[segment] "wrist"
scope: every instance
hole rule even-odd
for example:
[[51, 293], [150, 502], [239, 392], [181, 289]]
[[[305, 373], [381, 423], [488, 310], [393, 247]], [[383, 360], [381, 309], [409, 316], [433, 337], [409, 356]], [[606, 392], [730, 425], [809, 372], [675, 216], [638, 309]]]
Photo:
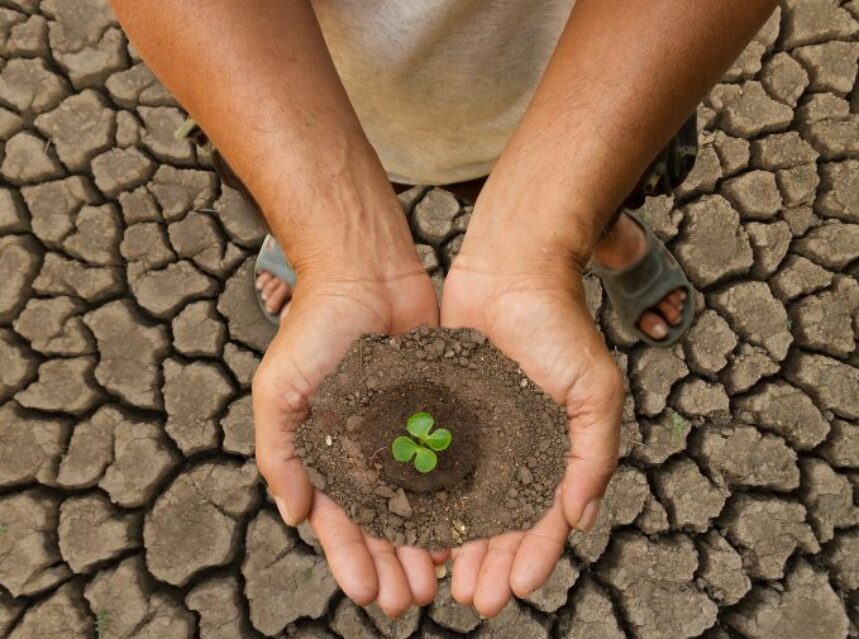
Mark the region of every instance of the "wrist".
[[307, 213], [315, 219], [285, 229], [277, 236], [300, 281], [335, 279], [384, 283], [417, 274], [425, 274], [410, 234], [405, 217], [395, 198], [391, 195], [392, 202], [369, 205], [356, 205], [341, 209], [337, 215], [329, 215], [325, 212], [313, 210]]
[[389, 281], [412, 274], [424, 272], [412, 240], [406, 217], [383, 170], [376, 159], [360, 160], [349, 164], [341, 171], [324, 175], [318, 171], [305, 171], [306, 179], [292, 179], [286, 188], [274, 190], [258, 201], [270, 227], [300, 279], [304, 282], [309, 277], [327, 280], [334, 278], [381, 282]]
[[461, 252], [476, 259], [508, 263], [512, 269], [540, 272], [546, 269], [552, 272], [573, 270], [581, 274], [589, 261], [605, 222], [610, 216], [610, 211], [596, 211], [592, 199], [557, 188], [535, 188], [528, 185], [529, 181], [497, 175], [495, 180], [489, 179], [475, 205], [474, 211]]
[[546, 215], [536, 220], [529, 209], [516, 211], [501, 207], [490, 210], [491, 205], [484, 201], [485, 208], [479, 209], [477, 205], [458, 256], [452, 267], [469, 271], [549, 280], [561, 283], [581, 278], [592, 251], [592, 243], [568, 225], [568, 219]]

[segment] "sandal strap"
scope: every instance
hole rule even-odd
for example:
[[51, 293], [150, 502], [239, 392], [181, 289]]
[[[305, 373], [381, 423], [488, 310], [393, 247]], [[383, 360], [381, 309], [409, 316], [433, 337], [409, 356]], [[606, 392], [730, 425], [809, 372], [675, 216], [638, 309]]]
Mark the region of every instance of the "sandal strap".
[[[663, 346], [672, 344], [679, 339], [693, 321], [695, 312], [693, 296], [694, 290], [684, 272], [671, 253], [635, 213], [626, 212], [645, 232], [647, 246], [644, 255], [635, 263], [621, 270], [611, 269], [594, 264], [590, 267], [599, 275], [618, 318], [648, 344]], [[685, 289], [687, 293], [682, 321], [676, 326], [669, 325], [668, 335], [663, 340], [654, 340], [638, 328], [637, 323], [645, 311], [657, 305], [668, 293], [678, 288]]]

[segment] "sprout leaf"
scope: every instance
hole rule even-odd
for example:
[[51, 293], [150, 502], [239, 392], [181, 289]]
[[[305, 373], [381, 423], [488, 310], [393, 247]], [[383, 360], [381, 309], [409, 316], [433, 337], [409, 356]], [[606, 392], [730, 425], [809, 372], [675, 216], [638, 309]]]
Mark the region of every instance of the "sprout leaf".
[[406, 428], [410, 434], [419, 439], [424, 440], [434, 425], [434, 418], [428, 412], [418, 412], [409, 417], [407, 421]]
[[416, 456], [414, 462], [415, 468], [422, 473], [427, 473], [433, 470], [437, 464], [437, 458], [434, 452], [424, 447], [417, 447]]
[[435, 451], [442, 451], [448, 448], [452, 439], [452, 433], [448, 430], [443, 428], [439, 428], [424, 438], [424, 443]]
[[399, 436], [394, 441], [392, 445], [392, 453], [394, 458], [400, 462], [409, 462], [414, 457], [420, 447], [410, 438], [403, 436]]

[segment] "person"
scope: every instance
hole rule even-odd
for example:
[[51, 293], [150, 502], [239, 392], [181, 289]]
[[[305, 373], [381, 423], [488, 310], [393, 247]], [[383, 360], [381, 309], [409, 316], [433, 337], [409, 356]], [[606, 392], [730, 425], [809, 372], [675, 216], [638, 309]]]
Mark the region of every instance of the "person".
[[[193, 118], [258, 205], [298, 280], [294, 287], [268, 271], [257, 280], [269, 311], [280, 315], [280, 327], [253, 378], [257, 462], [285, 522], [293, 526], [308, 518], [326, 553], [332, 573], [347, 595], [363, 606], [374, 601], [391, 617], [434, 599], [437, 584], [434, 566], [449, 556], [366, 536], [324, 493], [314, 490], [292, 448], [292, 432], [307, 414], [309, 396], [360, 333], [400, 333], [421, 324], [478, 328], [568, 411], [571, 452], [555, 504], [533, 528], [470, 542], [451, 551], [453, 597], [491, 618], [515, 595], [524, 596], [548, 580], [571, 529], [587, 530], [594, 524], [606, 486], [616, 466], [623, 381], [586, 307], [582, 275], [588, 263], [600, 275], [621, 318], [651, 344], [674, 342], [694, 311], [690, 290], [665, 249], [635, 217], [620, 210], [632, 193], [670, 175], [665, 158], [684, 163], [677, 137], [703, 98], [775, 9], [776, 0], [643, 0], [632, 3], [574, 0], [438, 0], [355, 2], [340, 0], [241, 3], [228, 0], [111, 0], [117, 16], [140, 56]], [[485, 176], [462, 247], [447, 274], [441, 304], [421, 264], [391, 183], [466, 186]]]

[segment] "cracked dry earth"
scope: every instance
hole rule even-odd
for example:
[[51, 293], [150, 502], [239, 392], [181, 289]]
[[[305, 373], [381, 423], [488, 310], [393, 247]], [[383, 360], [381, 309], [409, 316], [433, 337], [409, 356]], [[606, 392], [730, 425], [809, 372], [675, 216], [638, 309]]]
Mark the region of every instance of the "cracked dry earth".
[[[252, 296], [252, 262], [266, 230], [233, 191], [221, 186], [208, 158], [172, 135], [184, 113], [136, 56], [103, 0], [0, 0], [0, 522], [0, 637], [186, 638], [281, 637], [362, 639], [372, 637], [584, 638], [833, 639], [856, 635], [859, 624], [859, 249], [859, 0], [786, 0], [700, 107], [701, 149], [695, 169], [673, 197], [648, 200], [644, 215], [675, 252], [698, 289], [701, 312], [686, 340], [670, 350], [645, 347], [619, 325], [595, 278], [587, 277], [590, 306], [628, 379], [621, 462], [594, 532], [570, 535], [567, 551], [546, 586], [487, 621], [452, 601], [447, 578], [434, 604], [391, 622], [374, 607], [359, 609], [340, 594], [308, 528], [287, 529], [276, 516], [254, 464], [249, 387], [252, 373], [273, 333]], [[415, 188], [400, 196], [425, 264], [439, 287], [469, 221], [469, 207], [441, 189]]]

